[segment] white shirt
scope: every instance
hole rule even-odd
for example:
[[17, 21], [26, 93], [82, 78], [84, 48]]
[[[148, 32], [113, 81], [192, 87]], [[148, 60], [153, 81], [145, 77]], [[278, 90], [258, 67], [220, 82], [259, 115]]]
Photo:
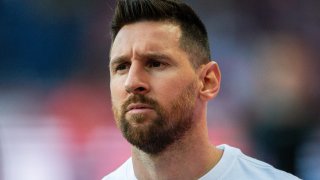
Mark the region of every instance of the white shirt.
[[[239, 149], [232, 147], [228, 145], [221, 145], [216, 147], [224, 151], [222, 157], [218, 163], [206, 174], [199, 179], [202, 180], [235, 180], [233, 179], [242, 180], [278, 180], [297, 180], [300, 179], [290, 174], [283, 171], [279, 170], [268, 164], [258, 160], [245, 155]], [[134, 173], [132, 161], [132, 158], [129, 158], [128, 160], [112, 173], [104, 177], [102, 180], [137, 180]]]

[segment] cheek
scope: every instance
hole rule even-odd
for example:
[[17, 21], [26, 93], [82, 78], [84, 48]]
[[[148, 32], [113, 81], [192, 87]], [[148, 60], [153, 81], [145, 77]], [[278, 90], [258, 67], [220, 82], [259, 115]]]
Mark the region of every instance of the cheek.
[[120, 83], [114, 82], [116, 81], [111, 81], [110, 84], [111, 99], [112, 105], [112, 110], [114, 114], [115, 121], [118, 128], [120, 128], [120, 119], [121, 103], [123, 100], [122, 96], [121, 87]]
[[119, 108], [120, 105], [123, 100], [124, 95], [123, 88], [120, 87], [122, 87], [120, 82], [115, 81], [111, 81], [110, 83], [110, 87], [111, 97], [112, 104], [115, 108]]
[[160, 81], [157, 85], [156, 84], [157, 88], [155, 88], [155, 94], [160, 104], [166, 109], [170, 107], [173, 100], [175, 100], [182, 92], [187, 86], [189, 81], [191, 80], [186, 81], [186, 79], [178, 78], [175, 79], [170, 81]]

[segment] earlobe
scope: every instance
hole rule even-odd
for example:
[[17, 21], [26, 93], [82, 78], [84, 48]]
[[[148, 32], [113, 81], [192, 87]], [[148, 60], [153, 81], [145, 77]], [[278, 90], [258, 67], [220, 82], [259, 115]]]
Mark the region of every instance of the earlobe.
[[213, 61], [210, 62], [202, 67], [200, 74], [200, 78], [202, 85], [200, 91], [200, 98], [203, 100], [207, 101], [213, 98], [218, 94], [220, 87], [221, 75], [219, 67], [217, 63]]

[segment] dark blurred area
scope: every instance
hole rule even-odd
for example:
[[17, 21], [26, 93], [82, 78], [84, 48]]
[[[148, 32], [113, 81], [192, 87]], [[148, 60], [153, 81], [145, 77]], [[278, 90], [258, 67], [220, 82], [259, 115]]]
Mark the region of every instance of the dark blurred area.
[[[99, 179], [117, 167], [130, 156], [130, 146], [123, 138], [113, 122], [109, 90], [108, 56], [110, 47], [109, 26], [115, 1], [57, 0], [32, 0], [28, 1], [2, 0], [0, 4], [0, 162], [0, 179], [7, 180], [23, 179], [28, 180], [76, 180]], [[319, 165], [320, 159], [320, 81], [318, 80], [320, 63], [320, 1], [306, 0], [277, 1], [273, 0], [260, 1], [246, 0], [241, 1], [231, 0], [219, 1], [187, 0], [207, 26], [213, 59], [218, 62], [222, 71], [222, 87], [219, 96], [209, 103], [208, 114], [210, 137], [215, 145], [224, 143], [239, 147], [247, 154], [267, 162], [278, 168], [292, 173], [303, 179], [310, 180], [320, 179]]]

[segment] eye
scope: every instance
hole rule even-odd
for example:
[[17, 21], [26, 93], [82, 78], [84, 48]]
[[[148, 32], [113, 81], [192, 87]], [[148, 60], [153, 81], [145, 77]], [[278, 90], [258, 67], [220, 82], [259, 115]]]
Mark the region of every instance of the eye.
[[161, 63], [157, 61], [151, 61], [149, 64], [150, 67], [160, 67], [161, 65]]
[[114, 68], [114, 72], [120, 72], [118, 73], [124, 72], [129, 69], [130, 65], [129, 63], [123, 63], [116, 65], [116, 67]]
[[151, 60], [147, 63], [147, 67], [150, 68], [164, 68], [165, 67], [165, 63], [160, 62], [160, 61], [155, 60]]

